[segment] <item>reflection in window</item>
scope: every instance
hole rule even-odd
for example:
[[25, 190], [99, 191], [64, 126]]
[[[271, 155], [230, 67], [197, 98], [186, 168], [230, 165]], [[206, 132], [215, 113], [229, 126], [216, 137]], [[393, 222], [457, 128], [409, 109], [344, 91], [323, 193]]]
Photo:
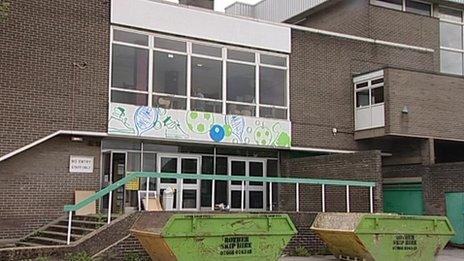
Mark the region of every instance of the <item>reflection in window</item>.
[[254, 116], [256, 115], [255, 110], [256, 110], [255, 106], [244, 105], [234, 104], [227, 104], [227, 114], [236, 115], [250, 116]]
[[356, 93], [356, 107], [370, 106], [369, 105], [369, 90], [365, 90], [357, 92]]
[[259, 117], [268, 118], [283, 119], [287, 119], [287, 109], [276, 108], [268, 107], [260, 107], [259, 116]]
[[222, 99], [222, 61], [209, 59], [204, 58], [192, 57], [191, 62], [191, 80], [191, 87], [192, 91], [191, 96], [201, 98], [218, 99]]
[[462, 53], [442, 50], [441, 53], [441, 70], [443, 73], [458, 74], [462, 74], [463, 72], [463, 62]]
[[383, 87], [380, 87], [372, 89], [371, 94], [371, 102], [373, 105], [376, 104], [383, 103], [384, 101], [384, 92]]
[[167, 109], [176, 109], [185, 110], [186, 108], [186, 98], [178, 97], [164, 96], [154, 95], [153, 98], [153, 107], [157, 107]]
[[431, 14], [431, 4], [427, 3], [419, 2], [417, 1], [407, 0], [405, 1], [406, 11], [409, 12], [417, 14], [430, 16]]
[[111, 93], [111, 102], [129, 104], [137, 105], [142, 106], [147, 106], [148, 104], [148, 96], [147, 94], [139, 93], [128, 92], [112, 90]]
[[462, 31], [463, 27], [460, 25], [449, 23], [444, 22], [440, 22], [440, 43], [442, 47], [447, 47], [451, 48], [462, 49], [463, 47], [463, 38]]
[[277, 66], [286, 66], [286, 58], [284, 57], [271, 55], [261, 54], [260, 57], [260, 62], [263, 64], [265, 64]]
[[265, 67], [260, 67], [260, 75], [259, 79], [260, 85], [259, 89], [260, 95], [260, 104], [274, 105], [281, 106], [286, 106], [286, 78], [287, 71], [285, 70]]
[[169, 50], [177, 51], [182, 52], [186, 52], [186, 43], [182, 41], [173, 40], [169, 39], [155, 37], [154, 40], [154, 44], [155, 48], [159, 48]]
[[249, 103], [255, 103], [255, 66], [228, 62], [227, 65], [227, 101], [233, 101]]
[[191, 99], [191, 102], [190, 107], [192, 111], [201, 111], [205, 112], [222, 113], [222, 102], [220, 101], [214, 101], [195, 99]]
[[192, 46], [192, 51], [194, 54], [198, 54], [217, 57], [222, 57], [222, 49], [218, 47], [216, 47], [205, 45], [193, 43]]
[[113, 37], [115, 41], [119, 41], [134, 44], [143, 45], [148, 46], [148, 36], [146, 35], [130, 32], [122, 31], [118, 30], [114, 30], [113, 33]]
[[122, 88], [132, 90], [147, 91], [148, 81], [148, 50], [114, 44], [112, 49], [113, 53], [112, 60], [112, 87]]
[[154, 91], [158, 93], [162, 93], [180, 95], [186, 95], [186, 88], [187, 66], [187, 59], [186, 55], [182, 55], [170, 53], [154, 51], [153, 79]]
[[452, 9], [440, 6], [439, 11], [440, 9], [440, 18], [443, 19], [450, 20], [448, 21], [462, 22], [462, 11], [454, 9]]
[[250, 62], [255, 62], [255, 54], [251, 52], [241, 51], [230, 49], [228, 49], [227, 52], [227, 59], [235, 60], [239, 61]]

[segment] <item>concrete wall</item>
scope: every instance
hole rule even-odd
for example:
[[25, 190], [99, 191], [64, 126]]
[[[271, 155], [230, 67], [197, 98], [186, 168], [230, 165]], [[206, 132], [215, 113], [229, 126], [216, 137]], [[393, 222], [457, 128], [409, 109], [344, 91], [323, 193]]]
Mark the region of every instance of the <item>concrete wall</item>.
[[[365, 151], [352, 154], [339, 154], [299, 158], [283, 158], [281, 166], [281, 175], [285, 177], [295, 177], [333, 179], [353, 180], [362, 181], [372, 181], [377, 183], [374, 189], [374, 211], [381, 211], [383, 206], [382, 199], [382, 181], [381, 156], [379, 151]], [[299, 189], [300, 193], [300, 211], [322, 211], [322, 194], [320, 185], [301, 185]], [[326, 186], [325, 193], [326, 205], [326, 211], [346, 211], [346, 192], [345, 187]], [[370, 207], [369, 202], [369, 188], [350, 187], [350, 210], [353, 212], [368, 212]], [[279, 210], [292, 211], [296, 209], [295, 185], [279, 185]]]
[[[11, 2], [10, 13], [6, 22], [0, 24], [0, 121], [3, 125], [0, 129], [0, 156], [12, 151], [58, 130], [78, 130], [106, 132], [108, 92], [109, 40], [109, 2], [97, 0], [77, 1], [59, 0], [45, 3], [39, 0], [16, 0]], [[85, 68], [80, 69], [72, 64], [86, 64]]]
[[[69, 136], [59, 136], [0, 163], [0, 239], [19, 238], [55, 219], [66, 214], [63, 210], [64, 205], [74, 203], [74, 190], [89, 190], [98, 191], [100, 183], [100, 148], [99, 141], [86, 139], [82, 142], [71, 142]], [[69, 173], [69, 163], [70, 155], [94, 156], [94, 173]]]
[[[386, 133], [424, 137], [431, 137], [441, 139], [455, 139], [464, 140], [464, 103], [462, 102], [464, 98], [464, 78], [460, 77], [441, 74], [436, 74], [417, 71], [388, 68], [385, 73], [386, 119]], [[410, 113], [406, 114], [401, 112], [406, 105]]]

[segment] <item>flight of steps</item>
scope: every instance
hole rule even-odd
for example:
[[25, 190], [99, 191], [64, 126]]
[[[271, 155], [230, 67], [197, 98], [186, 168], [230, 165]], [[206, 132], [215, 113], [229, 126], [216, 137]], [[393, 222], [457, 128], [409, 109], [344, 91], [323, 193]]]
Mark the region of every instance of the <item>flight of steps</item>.
[[[16, 241], [16, 246], [39, 246], [62, 245], [66, 245], [67, 241], [68, 220], [66, 216], [50, 223], [17, 242]], [[86, 235], [98, 229], [106, 224], [107, 219], [99, 216], [73, 216], [72, 223], [71, 238], [71, 242], [77, 241]], [[116, 218], [117, 217], [113, 217], [112, 220]]]

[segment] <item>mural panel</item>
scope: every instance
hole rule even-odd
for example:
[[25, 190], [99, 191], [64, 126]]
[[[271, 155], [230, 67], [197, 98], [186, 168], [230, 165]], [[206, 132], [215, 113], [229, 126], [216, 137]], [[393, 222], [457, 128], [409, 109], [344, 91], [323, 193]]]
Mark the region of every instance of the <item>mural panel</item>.
[[276, 147], [291, 147], [291, 126], [290, 121], [233, 115], [227, 115], [203, 112], [165, 109], [114, 103], [111, 102], [108, 126], [108, 133], [110, 134], [157, 138], [178, 139], [182, 140], [203, 141], [215, 143], [228, 143]]

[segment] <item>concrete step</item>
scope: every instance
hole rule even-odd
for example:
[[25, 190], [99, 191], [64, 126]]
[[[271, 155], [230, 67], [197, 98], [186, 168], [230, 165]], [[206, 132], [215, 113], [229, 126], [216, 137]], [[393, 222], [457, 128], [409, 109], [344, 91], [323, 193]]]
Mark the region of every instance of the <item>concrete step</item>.
[[27, 241], [25, 242], [29, 242], [36, 243], [46, 245], [63, 245], [67, 244], [67, 241], [53, 238], [38, 236], [33, 236], [26, 239]]
[[43, 246], [42, 244], [32, 243], [32, 242], [18, 241], [20, 242], [16, 242], [16, 246], [20, 246], [21, 248], [21, 246], [30, 247], [34, 247]]
[[[45, 230], [38, 232], [41, 235], [46, 235], [48, 237], [57, 238], [55, 237], [63, 238], [67, 239], [67, 232], [60, 232], [54, 231]], [[71, 238], [73, 238], [77, 239], [83, 237], [84, 235], [75, 234], [71, 234]]]

